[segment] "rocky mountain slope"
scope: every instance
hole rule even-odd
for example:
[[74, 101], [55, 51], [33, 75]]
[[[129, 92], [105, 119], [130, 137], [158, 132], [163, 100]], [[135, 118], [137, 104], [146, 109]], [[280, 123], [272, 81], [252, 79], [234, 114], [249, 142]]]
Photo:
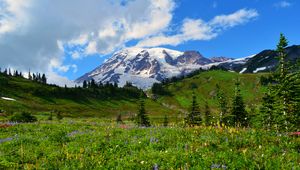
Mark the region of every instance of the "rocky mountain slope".
[[[164, 48], [153, 48], [149, 49], [137, 48], [128, 48], [115, 53], [109, 60], [108, 60], [98, 67], [92, 71], [84, 75], [76, 80], [77, 83], [81, 83], [85, 80], [93, 79], [92, 78], [98, 82], [117, 82], [120, 87], [126, 84], [126, 82], [130, 82], [139, 87], [145, 89], [151, 87], [153, 83], [158, 82], [164, 79], [179, 75], [186, 74], [192, 71], [200, 68], [200, 66], [206, 65], [214, 62], [209, 59], [202, 56], [199, 52], [195, 51], [190, 51], [182, 52], [168, 49]], [[221, 59], [225, 61], [225, 58]]]
[[[208, 69], [214, 66], [222, 67], [239, 73], [251, 73], [264, 72], [274, 70], [276, 65], [278, 64], [277, 53], [273, 50], [265, 50], [255, 55], [242, 58], [235, 59], [224, 57], [218, 57], [206, 58], [196, 51], [187, 51], [183, 52], [162, 48], [127, 48], [113, 54], [112, 57], [91, 72], [87, 73], [75, 81], [77, 83], [81, 83], [85, 80], [89, 80], [93, 79], [97, 82], [117, 82], [119, 86], [124, 86], [126, 82], [130, 82], [134, 85], [141, 88], [146, 89], [151, 87], [153, 83], [162, 81], [163, 79], [187, 74], [199, 68]], [[288, 55], [287, 59], [293, 63], [300, 58], [300, 46], [291, 46], [286, 49]]]

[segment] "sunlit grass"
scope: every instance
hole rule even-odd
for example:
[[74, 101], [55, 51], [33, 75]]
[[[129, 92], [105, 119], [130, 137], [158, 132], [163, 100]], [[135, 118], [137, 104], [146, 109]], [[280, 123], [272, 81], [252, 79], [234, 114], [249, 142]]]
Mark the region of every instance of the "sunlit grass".
[[207, 169], [221, 167], [229, 169], [296, 169], [300, 167], [299, 153], [300, 145], [300, 139], [284, 134], [278, 134], [261, 130], [211, 127], [204, 127], [186, 128], [176, 125], [171, 122], [169, 127], [163, 127], [158, 124], [154, 127], [146, 128], [141, 128], [137, 127], [131, 122], [126, 121], [125, 124], [116, 124], [112, 119], [99, 119], [95, 118], [77, 119], [66, 118], [61, 121], [42, 121], [32, 124], [20, 124], [5, 128], [0, 129], [0, 139], [12, 138], [14, 139], [0, 143], [0, 168], [6, 169], [11, 168], [16, 169], [20, 168], [31, 169], [147, 169], [151, 169], [156, 166], [160, 169]]

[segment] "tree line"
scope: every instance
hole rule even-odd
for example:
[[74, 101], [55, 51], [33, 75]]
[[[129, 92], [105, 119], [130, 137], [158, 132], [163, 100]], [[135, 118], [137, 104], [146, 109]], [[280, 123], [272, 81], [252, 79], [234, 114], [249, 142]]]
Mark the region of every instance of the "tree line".
[[[47, 78], [45, 74], [37, 73], [31, 73], [29, 70], [28, 74], [28, 78], [26, 79], [41, 83], [46, 84], [47, 84]], [[22, 72], [17, 70], [11, 71], [11, 70], [9, 67], [7, 70], [7, 68], [2, 71], [0, 67], [0, 73], [1, 73], [6, 76], [12, 77], [16, 77], [25, 78]]]
[[[218, 114], [213, 116], [210, 111], [207, 101], [205, 102], [204, 111], [202, 114], [198, 103], [196, 95], [193, 91], [192, 100], [188, 114], [184, 117], [185, 124], [188, 126], [211, 125], [227, 126], [242, 127], [249, 127], [254, 120], [258, 126], [267, 130], [271, 130], [279, 132], [298, 131], [300, 130], [300, 65], [292, 65], [286, 60], [287, 54], [285, 49], [289, 43], [286, 38], [282, 33], [276, 50], [278, 56], [279, 64], [277, 70], [266, 77], [261, 78], [261, 84], [267, 87], [267, 89], [263, 97], [260, 105], [258, 114], [250, 113], [247, 111], [241, 92], [240, 85], [240, 81], [237, 79], [235, 83], [234, 95], [229, 105], [227, 96], [217, 83], [216, 88], [216, 92], [215, 99], [217, 100], [218, 108]], [[145, 114], [145, 109], [140, 109], [137, 116], [139, 125], [149, 125], [149, 120]], [[166, 92], [163, 86], [164, 83], [168, 83], [169, 81], [163, 81], [165, 82], [160, 84], [158, 83], [154, 84], [151, 91], [155, 94], [164, 95]], [[140, 104], [140, 108], [144, 108], [144, 104]], [[177, 81], [174, 79], [170, 81]], [[199, 69], [196, 73], [200, 71]]]

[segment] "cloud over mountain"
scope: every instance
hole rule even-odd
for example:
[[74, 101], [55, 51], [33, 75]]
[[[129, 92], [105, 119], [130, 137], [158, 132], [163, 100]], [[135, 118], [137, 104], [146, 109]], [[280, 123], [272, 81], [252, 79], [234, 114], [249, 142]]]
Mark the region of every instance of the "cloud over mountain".
[[192, 40], [208, 40], [214, 38], [222, 31], [227, 29], [247, 22], [258, 16], [257, 11], [250, 9], [242, 9], [232, 14], [216, 16], [210, 21], [206, 22], [201, 19], [184, 19], [179, 33], [173, 35], [167, 36], [166, 32], [172, 27], [173, 12], [176, 7], [175, 1], [171, 0], [132, 0], [128, 1], [120, 0], [91, 0], [87, 1], [81, 0], [64, 1], [60, 0], [0, 0], [0, 67], [10, 67], [24, 71], [31, 69], [32, 71], [47, 72], [50, 76], [56, 73], [69, 71], [70, 69], [76, 72], [77, 66], [72, 63], [65, 64], [66, 57], [65, 53], [71, 54], [70, 60], [77, 60], [93, 54], [109, 54], [118, 49], [125, 47], [127, 42], [133, 40], [137, 41], [139, 46], [177, 45]]

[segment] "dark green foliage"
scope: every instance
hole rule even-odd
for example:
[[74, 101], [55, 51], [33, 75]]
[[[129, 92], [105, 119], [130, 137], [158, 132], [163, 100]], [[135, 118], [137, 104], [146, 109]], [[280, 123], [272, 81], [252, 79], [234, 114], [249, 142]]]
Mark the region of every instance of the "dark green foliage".
[[235, 94], [232, 103], [231, 114], [233, 118], [233, 122], [236, 126], [240, 126], [244, 127], [248, 126], [249, 120], [247, 111], [245, 109], [245, 105], [243, 99], [241, 95], [240, 88], [240, 83], [238, 79], [235, 85]]
[[272, 129], [277, 127], [275, 119], [276, 118], [274, 112], [275, 108], [274, 105], [275, 101], [274, 97], [269, 89], [269, 90], [265, 95], [262, 100], [262, 105], [260, 109], [261, 114], [260, 115], [261, 126], [268, 130], [272, 130]]
[[163, 88], [163, 84], [159, 83], [154, 83], [152, 86], [151, 90], [154, 95], [169, 95], [169, 92], [165, 89]]
[[[268, 89], [269, 93], [265, 95], [263, 102], [263, 109], [261, 111], [262, 116], [273, 115], [276, 123], [276, 129], [279, 131], [288, 131], [299, 130], [299, 113], [300, 91], [300, 74], [299, 70], [293, 68], [289, 66], [290, 65], [286, 61], [287, 54], [285, 48], [287, 47], [288, 43], [284, 35], [281, 33], [279, 42], [277, 46], [277, 50], [279, 62], [279, 65], [275, 73], [273, 73], [274, 81], [268, 85]], [[270, 109], [264, 109], [264, 107], [271, 108], [273, 109], [272, 114]], [[270, 101], [275, 101], [272, 103], [266, 103]], [[272, 129], [272, 126], [267, 127]]]
[[169, 123], [168, 116], [166, 114], [164, 117], [163, 126], [166, 127], [167, 127]]
[[207, 100], [205, 103], [204, 113], [205, 117], [205, 125], [207, 126], [211, 125], [212, 121], [211, 123], [212, 120], [211, 113]]
[[226, 97], [224, 92], [221, 90], [219, 85], [217, 83], [216, 88], [216, 96], [218, 104], [219, 110], [219, 121], [220, 125], [222, 125], [224, 117], [227, 114], [228, 110], [227, 97]]
[[83, 82], [83, 86], [81, 87], [86, 88], [87, 88], [87, 81], [85, 79]]
[[123, 123], [122, 116], [121, 114], [118, 114], [116, 118], [116, 122], [119, 124], [122, 124]]
[[62, 113], [58, 111], [56, 114], [57, 121], [58, 120], [62, 120], [63, 118], [63, 117]]
[[147, 113], [146, 113], [144, 100], [141, 100], [139, 106], [138, 113], [135, 119], [137, 125], [140, 126], [147, 127], [151, 126]]
[[193, 93], [192, 100], [191, 108], [190, 111], [185, 119], [185, 123], [189, 126], [191, 126], [200, 125], [202, 120], [201, 117], [201, 115], [198, 104], [196, 100], [197, 100], [195, 94], [196, 93]]
[[29, 113], [27, 112], [20, 112], [22, 113], [17, 113], [13, 114], [11, 118], [10, 117], [10, 121], [15, 122], [23, 123], [36, 122], [37, 120], [37, 118]]
[[51, 112], [48, 118], [48, 120], [53, 120], [53, 116], [52, 112]]

